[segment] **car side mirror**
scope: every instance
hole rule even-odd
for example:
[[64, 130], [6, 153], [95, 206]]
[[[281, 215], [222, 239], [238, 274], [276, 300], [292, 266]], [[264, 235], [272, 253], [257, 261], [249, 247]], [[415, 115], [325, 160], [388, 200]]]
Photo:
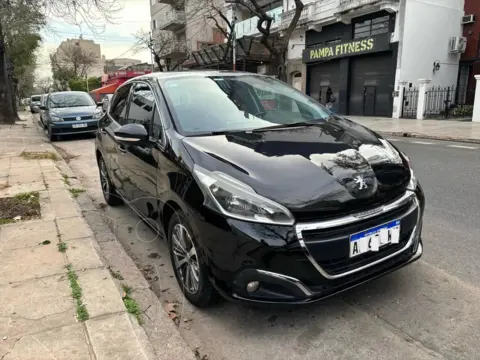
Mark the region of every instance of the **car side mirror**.
[[103, 104], [103, 103], [101, 100], [100, 102], [96, 102], [97, 107], [98, 106], [102, 106]]
[[146, 129], [143, 125], [137, 124], [127, 124], [117, 128], [114, 132], [115, 140], [124, 145], [134, 145], [147, 147], [151, 145], [148, 133]]

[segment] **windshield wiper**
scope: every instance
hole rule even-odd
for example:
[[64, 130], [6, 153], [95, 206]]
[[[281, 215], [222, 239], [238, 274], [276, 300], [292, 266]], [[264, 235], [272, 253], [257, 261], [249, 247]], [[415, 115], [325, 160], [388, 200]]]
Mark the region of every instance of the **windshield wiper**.
[[278, 129], [296, 127], [302, 127], [315, 126], [319, 124], [318, 120], [325, 120], [323, 119], [315, 119], [314, 122], [308, 121], [310, 122], [301, 121], [303, 122], [297, 122], [289, 124], [281, 124], [253, 129], [252, 132], [260, 132]]

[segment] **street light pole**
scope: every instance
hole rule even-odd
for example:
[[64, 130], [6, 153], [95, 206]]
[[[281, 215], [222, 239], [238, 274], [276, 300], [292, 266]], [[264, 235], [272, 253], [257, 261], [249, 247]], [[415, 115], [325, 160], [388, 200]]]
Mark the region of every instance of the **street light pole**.
[[236, 4], [233, 4], [232, 13], [233, 13], [232, 28], [232, 70], [235, 71], [236, 71], [236, 32], [235, 28], [236, 22]]
[[88, 76], [86, 73], [86, 82], [87, 94], [89, 91]]

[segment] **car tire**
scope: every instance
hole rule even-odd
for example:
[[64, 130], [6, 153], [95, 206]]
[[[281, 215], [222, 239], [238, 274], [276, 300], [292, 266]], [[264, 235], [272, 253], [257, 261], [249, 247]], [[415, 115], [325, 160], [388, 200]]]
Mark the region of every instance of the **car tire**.
[[123, 200], [119, 195], [114, 185], [111, 181], [108, 173], [106, 165], [102, 157], [100, 157], [98, 161], [99, 172], [100, 178], [100, 183], [102, 188], [102, 192], [105, 200], [108, 205], [113, 206], [118, 206], [123, 204]]
[[[170, 220], [168, 227], [168, 241], [170, 256], [176, 279], [185, 297], [194, 305], [199, 308], [204, 308], [209, 307], [218, 302], [220, 298], [218, 293], [211, 283], [208, 277], [208, 269], [201, 257], [198, 242], [194, 234], [184, 213], [180, 210], [176, 210]], [[179, 265], [183, 258], [187, 261], [183, 265]], [[178, 247], [180, 243], [183, 243], [183, 248]], [[183, 229], [183, 241], [180, 235]], [[196, 281], [197, 283], [194, 287], [192, 281]]]

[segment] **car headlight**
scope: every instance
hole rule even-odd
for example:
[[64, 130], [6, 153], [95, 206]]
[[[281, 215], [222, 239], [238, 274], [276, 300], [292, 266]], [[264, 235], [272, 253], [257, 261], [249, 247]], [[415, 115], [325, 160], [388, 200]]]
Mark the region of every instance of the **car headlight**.
[[407, 162], [409, 166], [410, 172], [410, 180], [408, 186], [407, 184], [407, 189], [412, 190], [416, 190], [416, 189], [418, 182], [413, 171], [413, 167], [411, 162], [409, 158], [406, 154], [402, 152], [402, 156], [404, 157]]
[[57, 116], [52, 115], [50, 118], [52, 122], [58, 122], [63, 121], [63, 119]]
[[94, 113], [93, 115], [93, 119], [97, 119], [101, 118], [102, 114], [102, 111], [101, 110], [97, 108]]
[[289, 210], [279, 204], [259, 195], [249, 186], [221, 172], [212, 172], [194, 164], [194, 174], [204, 188], [206, 195], [206, 201], [205, 205], [212, 207], [230, 217], [243, 220], [261, 223], [284, 225], [293, 225], [294, 219]]

